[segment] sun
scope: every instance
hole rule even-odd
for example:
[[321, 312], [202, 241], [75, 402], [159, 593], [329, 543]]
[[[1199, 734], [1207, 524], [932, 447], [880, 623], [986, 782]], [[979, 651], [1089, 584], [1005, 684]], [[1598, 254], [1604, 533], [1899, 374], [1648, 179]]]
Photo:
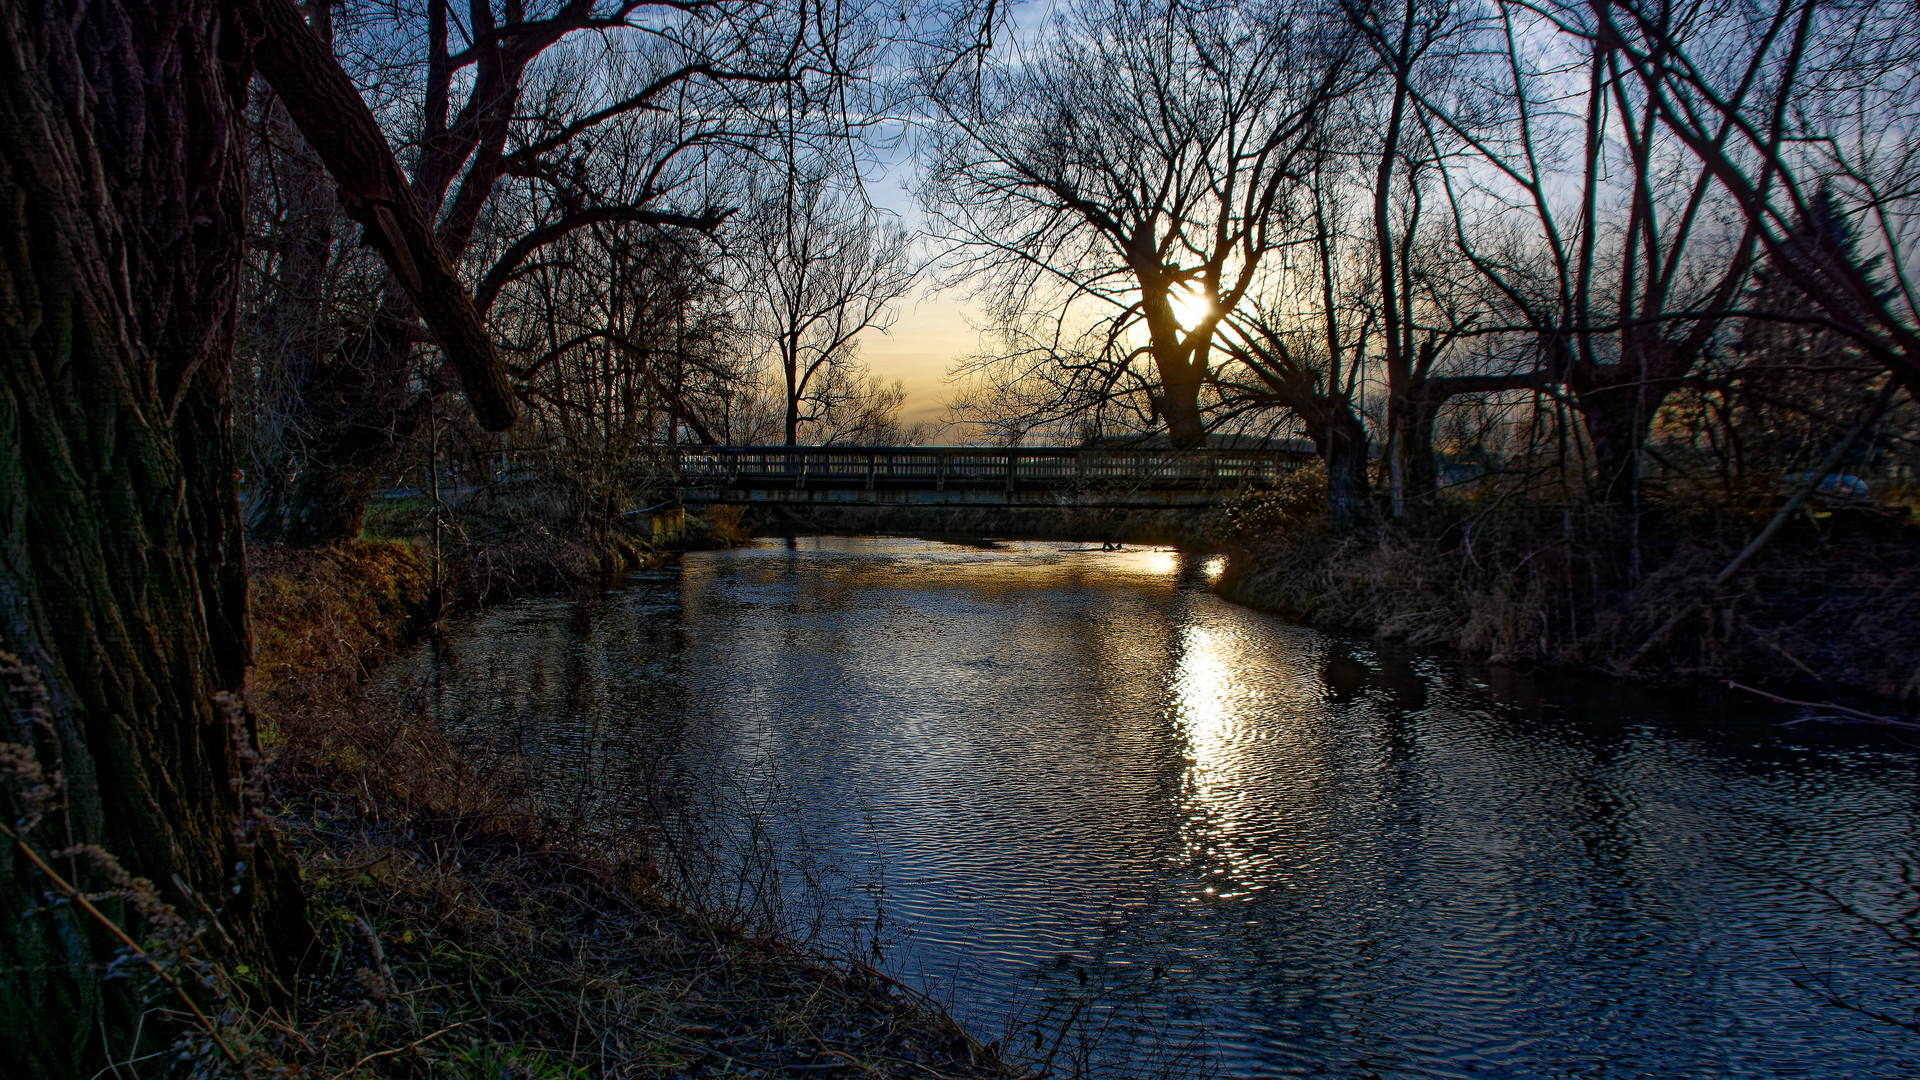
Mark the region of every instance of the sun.
[[1214, 313], [1214, 306], [1205, 295], [1186, 286], [1177, 286], [1170, 291], [1169, 300], [1174, 317], [1184, 331], [1192, 331], [1205, 319]]

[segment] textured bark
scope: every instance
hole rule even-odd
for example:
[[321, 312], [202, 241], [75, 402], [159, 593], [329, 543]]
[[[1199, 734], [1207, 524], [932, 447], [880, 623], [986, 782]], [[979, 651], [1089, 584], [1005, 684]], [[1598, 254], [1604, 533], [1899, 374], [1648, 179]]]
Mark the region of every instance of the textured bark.
[[1332, 403], [1321, 420], [1306, 422], [1307, 432], [1327, 466], [1329, 517], [1332, 530], [1342, 534], [1366, 518], [1370, 511], [1371, 491], [1368, 475], [1369, 447], [1364, 425], [1346, 401], [1340, 400]]
[[[41, 823], [29, 840], [42, 853], [75, 842], [97, 843], [190, 921], [219, 920], [200, 947], [250, 971], [269, 997], [292, 983], [286, 961], [307, 939], [298, 887], [285, 859], [248, 829], [241, 758], [255, 737], [245, 718], [231, 723], [215, 695], [240, 689], [250, 650], [231, 426], [229, 369], [243, 221], [243, 186], [232, 119], [243, 80], [237, 45], [212, 1], [11, 0], [0, 7], [0, 523], [0, 642], [45, 684], [47, 723], [38, 733], [10, 725], [0, 740], [33, 742], [45, 767], [65, 773], [66, 812]], [[0, 1056], [21, 1076], [87, 1076], [129, 1053], [143, 1010], [140, 978], [102, 979], [115, 943], [71, 907], [44, 904], [50, 885], [8, 840], [0, 849]], [[61, 860], [89, 889], [106, 887], [84, 860]], [[138, 940], [145, 931], [131, 907], [108, 905]], [[146, 1017], [145, 1046], [171, 1037], [159, 1018]], [[28, 703], [16, 692], [8, 703], [16, 717]]]
[[1439, 405], [1409, 393], [1390, 399], [1389, 467], [1397, 503], [1401, 508], [1429, 500], [1436, 494], [1438, 486], [1438, 469], [1432, 443], [1432, 430]]

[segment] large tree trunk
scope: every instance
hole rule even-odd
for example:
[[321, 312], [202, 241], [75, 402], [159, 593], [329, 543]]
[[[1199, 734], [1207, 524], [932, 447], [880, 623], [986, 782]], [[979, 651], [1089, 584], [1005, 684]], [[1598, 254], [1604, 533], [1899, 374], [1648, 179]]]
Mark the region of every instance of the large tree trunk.
[[1191, 341], [1180, 341], [1171, 329], [1172, 315], [1167, 315], [1158, 327], [1151, 350], [1161, 385], [1159, 393], [1154, 396], [1154, 409], [1167, 424], [1169, 440], [1174, 447], [1189, 448], [1204, 445], [1206, 430], [1199, 399], [1206, 373], [1205, 356], [1195, 357]]
[[[41, 857], [78, 843], [96, 844], [188, 921], [211, 926], [195, 947], [250, 975], [256, 994], [280, 994], [292, 981], [288, 960], [307, 940], [297, 882], [256, 821], [243, 764], [255, 748], [252, 724], [217, 695], [239, 692], [250, 651], [231, 421], [229, 368], [243, 224], [243, 185], [232, 118], [245, 75], [214, 0], [13, 0], [0, 6], [0, 414], [0, 643], [44, 688], [43, 698], [11, 676], [7, 707], [16, 722], [41, 713], [45, 723], [7, 725], [9, 826], [32, 804], [22, 746], [64, 777], [64, 806], [23, 838]], [[125, 978], [103, 978], [118, 946], [106, 929], [74, 906], [45, 902], [56, 887], [12, 839], [0, 837], [0, 1058], [26, 1076], [87, 1076], [138, 1051], [164, 1045], [174, 1033], [148, 1011], [151, 989], [137, 967]], [[86, 890], [113, 889], [94, 858], [48, 859]], [[138, 941], [154, 928], [131, 904], [103, 906]]]
[[1205, 438], [1205, 424], [1199, 405], [1201, 380], [1197, 375], [1184, 370], [1172, 370], [1162, 367], [1163, 391], [1158, 403], [1159, 411], [1167, 423], [1170, 440], [1175, 447], [1189, 448], [1203, 445]]
[[1569, 383], [1595, 455], [1595, 495], [1604, 503], [1623, 508], [1632, 504], [1639, 485], [1639, 457], [1657, 411], [1680, 381], [1675, 371], [1685, 372], [1677, 363], [1657, 363], [1665, 357], [1654, 357], [1655, 361], [1575, 368]]
[[1317, 416], [1310, 417], [1296, 408], [1296, 413], [1303, 416], [1308, 436], [1314, 443], [1327, 468], [1329, 523], [1334, 533], [1346, 533], [1367, 517], [1371, 508], [1371, 490], [1368, 476], [1369, 448], [1364, 424], [1344, 399], [1328, 399]]
[[408, 371], [413, 362], [413, 344], [398, 312], [408, 310], [406, 297], [392, 287], [374, 330], [356, 336], [311, 370], [301, 390], [310, 428], [280, 521], [279, 539], [294, 545], [314, 545], [358, 536], [369, 499], [396, 462], [403, 446], [425, 422], [433, 406], [431, 396], [409, 386]]

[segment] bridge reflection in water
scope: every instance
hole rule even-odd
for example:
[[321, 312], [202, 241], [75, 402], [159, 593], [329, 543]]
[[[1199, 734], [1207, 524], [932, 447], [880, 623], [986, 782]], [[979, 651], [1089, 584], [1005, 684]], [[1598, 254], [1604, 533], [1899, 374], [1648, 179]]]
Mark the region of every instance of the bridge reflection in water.
[[1909, 910], [1920, 849], [1913, 749], [1848, 733], [1779, 726], [1780, 714], [1705, 694], [1676, 696], [1586, 677], [1467, 668], [1365, 640], [1333, 637], [1224, 602], [1205, 583], [1216, 566], [1190, 553], [1015, 542], [991, 549], [904, 539], [805, 537], [687, 555], [595, 597], [540, 596], [456, 617], [440, 638], [376, 672], [375, 693], [419, 714], [486, 761], [510, 762], [541, 806], [593, 830], [650, 827], [662, 787], [700, 820], [698, 859], [727, 903], [765, 886], [794, 931], [868, 953], [1003, 1038], [1017, 1017], [1093, 1047], [1091, 1071], [1191, 1076], [1202, 1053], [1227, 1077], [1912, 1077], [1920, 1034], [1824, 1006], [1809, 984], [1899, 1017], [1920, 1003], [1911, 948], [1836, 909], [1836, 896], [1892, 921]]
[[1176, 450], [1055, 447], [690, 447], [677, 450], [671, 473], [681, 502], [697, 504], [805, 503], [949, 506], [1058, 506], [1144, 508], [1211, 506], [1240, 489], [1273, 486], [1316, 456], [1306, 443], [1277, 448]]

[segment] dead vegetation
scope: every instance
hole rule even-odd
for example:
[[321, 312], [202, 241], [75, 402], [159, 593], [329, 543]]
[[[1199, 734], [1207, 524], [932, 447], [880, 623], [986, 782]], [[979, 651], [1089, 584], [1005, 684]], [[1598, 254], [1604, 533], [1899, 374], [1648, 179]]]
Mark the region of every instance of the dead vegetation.
[[362, 543], [308, 552], [261, 551], [253, 561], [257, 648], [253, 701], [269, 723], [275, 828], [301, 864], [316, 941], [303, 967], [297, 1022], [258, 1022], [233, 1043], [250, 1047], [255, 1074], [275, 1067], [321, 1077], [1009, 1076], [1015, 1071], [924, 999], [860, 964], [806, 954], [785, 941], [754, 911], [686, 906], [700, 883], [675, 880], [694, 860], [672, 858], [673, 830], [584, 842], [582, 825], [532, 813], [513, 764], [472, 762], [441, 734], [358, 692], [368, 670], [402, 640], [428, 589], [426, 569], [406, 544]]
[[1312, 622], [1453, 650], [1498, 663], [1592, 669], [1650, 680], [1725, 679], [1816, 694], [1920, 702], [1920, 534], [1902, 515], [1877, 507], [1810, 508], [1731, 574], [1723, 573], [1775, 509], [1769, 500], [1734, 501], [1680, 491], [1641, 514], [1637, 540], [1630, 515], [1590, 503], [1542, 497], [1487, 481], [1468, 494], [1440, 500], [1418, 516], [1334, 535], [1326, 531], [1308, 490], [1238, 510], [1246, 543], [1219, 587], [1229, 598]]

